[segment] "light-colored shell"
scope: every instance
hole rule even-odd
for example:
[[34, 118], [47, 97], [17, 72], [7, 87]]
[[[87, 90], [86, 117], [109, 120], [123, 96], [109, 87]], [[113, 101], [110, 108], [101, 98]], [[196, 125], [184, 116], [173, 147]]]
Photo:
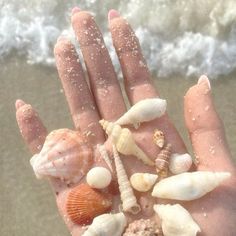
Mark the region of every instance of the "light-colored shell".
[[40, 153], [33, 156], [30, 161], [37, 178], [50, 177], [55, 177], [60, 179], [68, 183], [72, 182], [75, 183], [79, 181], [85, 175], [92, 164], [93, 158], [93, 152], [91, 148], [85, 141], [83, 137], [79, 132], [66, 129], [60, 129], [51, 132], [47, 137]]
[[140, 212], [141, 208], [137, 202], [137, 200], [135, 196], [132, 188], [129, 181], [125, 170], [122, 162], [113, 144], [113, 152], [116, 170], [119, 187], [120, 192], [121, 196], [122, 206], [122, 210], [125, 212], [129, 212], [133, 214], [138, 214], [136, 213]]
[[153, 140], [156, 145], [160, 148], [163, 148], [165, 143], [165, 139], [164, 134], [163, 132], [157, 129], [154, 131], [153, 138]]
[[179, 200], [192, 200], [197, 199], [203, 196], [214, 189], [219, 185], [225, 180], [229, 178], [232, 175], [228, 172], [219, 172], [199, 171], [194, 172], [188, 172], [173, 176], [164, 179], [157, 183], [153, 189], [152, 196], [160, 198], [172, 199]]
[[112, 141], [119, 152], [125, 155], [132, 155], [136, 156], [139, 160], [143, 161], [144, 163], [148, 165], [153, 166], [155, 165], [153, 161], [143, 152], [141, 148], [138, 147], [136, 143], [130, 130], [126, 128], [121, 128], [120, 125], [110, 122], [101, 119], [100, 123], [108, 135], [108, 136], [112, 138]]
[[89, 185], [93, 188], [102, 189], [107, 187], [110, 183], [112, 178], [111, 174], [109, 170], [103, 167], [95, 167], [91, 169], [90, 169], [88, 173], [87, 172], [86, 180]]
[[138, 127], [140, 123], [150, 121], [157, 118], [162, 116], [165, 113], [167, 104], [166, 100], [165, 100], [158, 98], [148, 98], [150, 99], [145, 99], [138, 102], [129, 109], [123, 116], [118, 119], [115, 123], [120, 125], [133, 124], [135, 128], [139, 128]]
[[191, 168], [192, 164], [192, 157], [187, 153], [183, 154], [179, 154], [175, 153], [176, 154], [172, 154], [170, 158], [169, 169], [173, 174], [178, 174], [186, 172]]
[[130, 178], [130, 182], [133, 188], [138, 191], [142, 192], [146, 192], [150, 190], [157, 180], [158, 176], [154, 174], [146, 173], [134, 173]]
[[161, 220], [162, 229], [164, 236], [196, 236], [198, 232], [201, 232], [201, 230], [197, 223], [194, 221], [188, 211], [180, 205], [179, 204], [171, 205], [170, 204], [166, 205], [160, 205], [154, 205], [154, 211], [157, 213]]
[[167, 144], [160, 152], [157, 157], [155, 161], [156, 169], [157, 173], [161, 175], [159, 176], [166, 177], [168, 175], [169, 161], [171, 154], [171, 144]]
[[111, 171], [112, 172], [113, 172], [112, 163], [110, 159], [108, 154], [104, 145], [98, 144], [97, 147], [99, 151], [101, 156], [104, 160]]
[[115, 214], [105, 214], [95, 217], [92, 223], [84, 233], [82, 236], [121, 236], [127, 224], [127, 221], [125, 215], [122, 213], [119, 213]]

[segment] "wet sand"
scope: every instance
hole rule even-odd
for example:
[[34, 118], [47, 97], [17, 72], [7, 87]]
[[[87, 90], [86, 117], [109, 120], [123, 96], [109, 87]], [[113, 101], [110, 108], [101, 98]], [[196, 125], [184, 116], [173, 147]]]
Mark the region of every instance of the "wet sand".
[[[0, 93], [0, 125], [1, 129], [0, 142], [1, 155], [0, 162], [0, 213], [1, 217], [0, 224], [0, 235], [8, 236], [12, 235], [39, 236], [54, 235], [61, 236], [70, 235], [63, 223], [57, 212], [53, 195], [48, 184], [44, 181], [37, 181], [29, 163], [30, 154], [24, 144], [19, 133], [15, 119], [15, 109], [14, 104], [16, 99], [20, 98], [33, 105], [40, 115], [46, 126], [49, 130], [66, 127], [73, 128], [72, 123], [60, 83], [55, 69], [38, 66], [30, 66], [21, 59], [12, 57], [4, 61], [1, 61], [0, 80], [1, 80]], [[226, 135], [236, 164], [236, 104], [235, 100], [236, 84], [236, 74], [232, 74], [227, 77], [212, 81], [212, 89], [216, 107], [225, 125]], [[183, 116], [183, 96], [189, 87], [196, 83], [197, 78], [187, 79], [176, 76], [175, 78], [165, 79], [155, 79], [155, 83], [162, 96], [168, 100], [168, 112], [191, 152], [191, 147], [185, 127]]]

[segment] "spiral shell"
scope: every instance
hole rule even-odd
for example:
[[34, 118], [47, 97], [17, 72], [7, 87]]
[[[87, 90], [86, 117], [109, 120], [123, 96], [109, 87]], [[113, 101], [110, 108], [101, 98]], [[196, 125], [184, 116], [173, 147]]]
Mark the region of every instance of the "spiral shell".
[[185, 201], [197, 199], [203, 196], [214, 189], [221, 184], [221, 182], [227, 179], [232, 175], [228, 172], [221, 172], [199, 171], [194, 172], [187, 172], [169, 177], [162, 180], [155, 185], [152, 194], [152, 196], [160, 198], [172, 199], [177, 200], [187, 200]]
[[45, 142], [42, 149], [40, 153], [33, 156], [30, 161], [37, 178], [49, 177], [53, 177], [58, 178], [68, 183], [73, 182], [73, 183], [77, 182], [85, 175], [92, 164], [93, 158], [93, 153], [92, 149], [85, 141], [83, 137], [79, 132], [66, 129], [60, 129], [51, 132], [46, 138]]
[[125, 215], [123, 213], [119, 213], [115, 214], [105, 214], [95, 217], [92, 223], [88, 228], [83, 235], [84, 236], [121, 236], [127, 224], [127, 221]]
[[163, 148], [165, 143], [164, 133], [161, 131], [157, 129], [154, 131], [153, 138], [153, 140], [156, 145], [160, 148]]
[[98, 144], [97, 146], [98, 150], [99, 151], [101, 156], [106, 163], [109, 168], [111, 171], [112, 172], [113, 172], [112, 163], [106, 150], [105, 146], [103, 145]]
[[117, 124], [103, 120], [101, 120], [100, 123], [108, 135], [110, 137], [111, 137], [113, 142], [115, 146], [118, 151], [119, 152], [125, 155], [132, 155], [136, 156], [139, 160], [143, 161], [143, 163], [148, 165], [153, 166], [155, 165], [153, 161], [139, 148], [135, 142], [132, 134], [130, 130], [126, 128], [122, 128]]
[[185, 172], [186, 172], [191, 168], [193, 161], [192, 162], [192, 157], [187, 153], [183, 154], [179, 154], [175, 153], [176, 154], [172, 154], [170, 158], [169, 169], [173, 174], [179, 174]]
[[168, 173], [169, 161], [169, 159], [171, 155], [171, 144], [167, 144], [160, 152], [157, 157], [155, 161], [156, 168], [157, 174], [158, 172], [161, 176], [166, 177]]
[[122, 162], [117, 152], [115, 147], [113, 145], [113, 152], [116, 170], [119, 187], [120, 192], [121, 196], [122, 206], [124, 212], [129, 212], [133, 214], [137, 214], [141, 209], [142, 208], [138, 205], [137, 200], [135, 196], [129, 181], [125, 170]]
[[112, 203], [111, 199], [109, 195], [104, 193], [101, 193], [91, 188], [89, 185], [85, 184], [81, 184], [77, 186], [73, 188], [72, 188], [68, 195], [66, 205], [66, 209], [68, 216], [71, 220], [72, 221], [77, 224], [82, 225], [91, 223], [94, 218], [95, 217], [108, 211], [111, 209]]

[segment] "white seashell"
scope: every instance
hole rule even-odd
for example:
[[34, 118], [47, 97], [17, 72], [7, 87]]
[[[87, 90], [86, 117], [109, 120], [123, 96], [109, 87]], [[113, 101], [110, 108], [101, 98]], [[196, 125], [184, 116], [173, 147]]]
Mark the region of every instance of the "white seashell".
[[100, 189], [106, 188], [110, 183], [112, 178], [111, 174], [106, 168], [102, 167], [95, 167], [91, 169], [90, 170], [87, 174], [86, 179], [86, 180], [88, 184], [89, 185], [93, 188]]
[[103, 120], [100, 120], [99, 122], [108, 135], [112, 140], [117, 150], [121, 153], [125, 155], [133, 155], [137, 157], [140, 160], [147, 165], [154, 166], [155, 164], [142, 150], [142, 149], [138, 147], [136, 143], [130, 130], [126, 128], [121, 128], [121, 126], [117, 124]]
[[198, 232], [201, 232], [201, 230], [197, 223], [193, 220], [189, 212], [179, 204], [172, 205], [168, 204], [169, 205], [156, 204], [158, 205], [154, 205], [154, 210], [158, 215], [160, 218], [162, 222], [161, 223], [162, 229], [164, 236], [196, 236]]
[[135, 196], [132, 188], [129, 181], [125, 170], [122, 162], [120, 159], [120, 158], [114, 145], [113, 146], [113, 151], [115, 164], [120, 193], [121, 194], [122, 208], [124, 212], [129, 212], [133, 214], [138, 214], [136, 213], [140, 212], [141, 208], [137, 202], [137, 200]]
[[162, 198], [180, 200], [192, 200], [197, 199], [203, 196], [221, 184], [225, 180], [227, 179], [232, 175], [228, 172], [218, 172], [200, 171], [195, 172], [188, 172], [173, 176], [164, 179], [157, 183], [153, 189], [152, 196]]
[[99, 151], [101, 156], [104, 160], [111, 171], [112, 172], [113, 172], [112, 163], [106, 150], [105, 146], [103, 145], [98, 144], [97, 147]]
[[146, 192], [150, 190], [157, 180], [158, 176], [158, 175], [147, 173], [136, 173], [131, 176], [130, 181], [131, 184], [134, 189], [141, 192]]
[[179, 174], [185, 172], [186, 172], [191, 168], [192, 164], [192, 158], [188, 153], [182, 154], [174, 153], [176, 154], [172, 154], [170, 158], [169, 169], [173, 174]]
[[95, 217], [92, 223], [84, 233], [83, 236], [121, 236], [127, 224], [127, 221], [125, 215], [122, 213], [118, 213], [116, 214], [105, 214]]
[[145, 122], [150, 121], [162, 116], [165, 113], [167, 104], [166, 100], [165, 100], [158, 98], [148, 98], [150, 99], [145, 99], [140, 101], [135, 104], [122, 116], [118, 119], [115, 123], [120, 125], [133, 124], [135, 128], [139, 128], [138, 127], [141, 122]]

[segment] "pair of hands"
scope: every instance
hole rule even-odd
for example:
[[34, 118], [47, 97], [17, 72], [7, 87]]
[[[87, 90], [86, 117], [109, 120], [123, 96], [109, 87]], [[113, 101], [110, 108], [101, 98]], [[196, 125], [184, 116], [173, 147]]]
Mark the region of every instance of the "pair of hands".
[[[92, 147], [105, 142], [105, 135], [98, 121], [102, 119], [113, 121], [120, 117], [126, 110], [124, 99], [109, 55], [100, 32], [93, 18], [88, 12], [82, 11], [75, 7], [72, 11], [72, 25], [79, 42], [88, 73], [89, 85], [87, 84], [84, 73], [74, 47], [68, 39], [62, 37], [58, 39], [54, 50], [59, 74], [68, 103], [75, 127], [87, 136]], [[189, 210], [193, 217], [203, 230], [199, 235], [213, 236], [217, 235], [228, 236], [236, 235], [236, 207], [234, 203], [236, 196], [236, 170], [231, 160], [230, 153], [226, 142], [222, 123], [214, 108], [209, 80], [205, 76], [201, 76], [196, 85], [189, 89], [184, 99], [184, 114], [187, 128], [189, 132], [194, 151], [199, 162], [197, 170], [228, 171], [232, 173], [231, 179], [215, 190], [198, 200], [182, 204]], [[109, 27], [112, 35], [113, 43], [119, 59], [124, 78], [126, 93], [130, 104], [134, 104], [140, 100], [158, 96], [158, 93], [153, 85], [145, 60], [142, 55], [138, 40], [129, 24], [116, 11], [111, 10], [108, 15]], [[151, 143], [154, 128], [158, 128], [163, 131], [168, 142], [172, 144], [174, 153], [186, 153], [186, 147], [166, 113], [163, 117], [141, 125], [139, 129], [134, 131], [135, 140], [148, 156], [155, 156], [158, 151], [157, 147]], [[38, 153], [43, 145], [47, 131], [36, 112], [31, 105], [25, 103], [21, 100], [16, 100], [16, 117], [22, 135], [32, 154]], [[65, 208], [65, 200], [70, 188], [60, 181], [52, 178], [51, 183], [56, 195], [58, 207], [72, 235], [77, 236], [83, 232], [81, 227], [67, 220]], [[135, 158], [125, 158], [124, 162], [129, 173], [148, 171], [139, 165]], [[146, 195], [142, 196], [143, 204], [153, 205], [153, 200]], [[143, 209], [142, 213], [145, 217], [152, 216], [148, 209]]]

